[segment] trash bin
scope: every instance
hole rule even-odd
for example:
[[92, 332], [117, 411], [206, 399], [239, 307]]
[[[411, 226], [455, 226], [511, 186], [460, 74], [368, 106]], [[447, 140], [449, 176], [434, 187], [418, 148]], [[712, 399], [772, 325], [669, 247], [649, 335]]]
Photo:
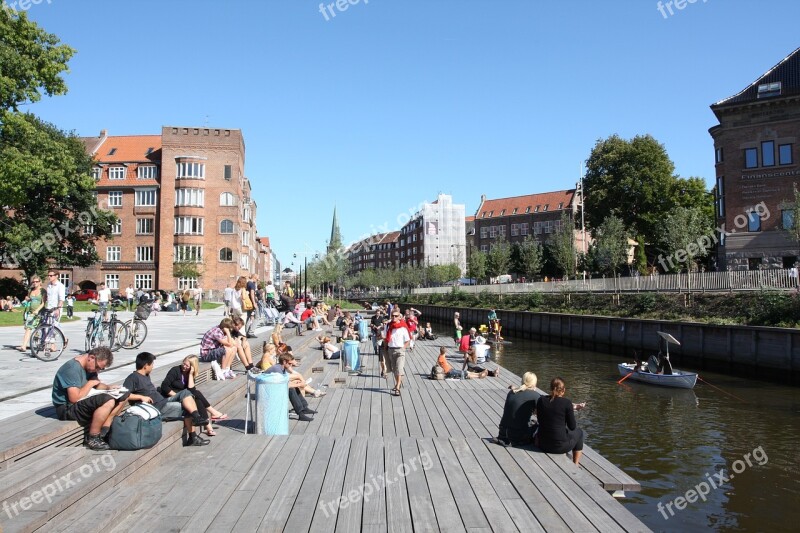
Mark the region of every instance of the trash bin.
[[346, 365], [350, 367], [353, 371], [357, 371], [360, 367], [359, 341], [353, 340], [344, 340], [344, 353]]
[[368, 340], [369, 336], [369, 324], [366, 320], [362, 319], [358, 325], [358, 333], [361, 341]]
[[255, 381], [255, 406], [254, 410], [255, 426], [255, 433], [263, 435], [289, 435], [288, 420], [289, 403], [288, 398], [288, 387], [289, 375], [280, 373], [262, 373], [252, 377], [248, 372], [248, 381]]

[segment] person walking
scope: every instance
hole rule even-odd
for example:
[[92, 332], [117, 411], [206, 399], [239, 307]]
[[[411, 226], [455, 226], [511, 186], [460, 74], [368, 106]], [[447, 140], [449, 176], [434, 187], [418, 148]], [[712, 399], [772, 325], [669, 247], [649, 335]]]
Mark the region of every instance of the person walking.
[[388, 346], [388, 357], [386, 361], [387, 373], [394, 374], [395, 384], [391, 391], [392, 396], [400, 396], [400, 392], [404, 370], [405, 354], [411, 339], [410, 334], [399, 310], [400, 309], [394, 309], [391, 315], [391, 322], [387, 329], [386, 341]]
[[53, 316], [56, 322], [60, 321], [61, 314], [65, 300], [65, 286], [59, 281], [57, 271], [53, 270], [48, 270], [48, 276], [49, 282], [46, 286], [47, 299], [46, 304], [47, 309], [52, 310]]
[[203, 296], [203, 290], [201, 287], [197, 287], [194, 291], [194, 303], [196, 310], [195, 316], [199, 315], [200, 309], [202, 304]]
[[132, 284], [128, 284], [130, 285], [125, 289], [126, 298], [127, 302], [127, 311], [131, 311], [135, 308], [134, 304], [135, 292]]
[[22, 344], [16, 348], [21, 352], [26, 352], [28, 348], [28, 344], [33, 331], [38, 323], [37, 317], [40, 310], [45, 306], [45, 302], [47, 295], [46, 291], [42, 287], [40, 277], [35, 275], [31, 280], [31, 286], [25, 301], [26, 310], [23, 316], [24, 324], [24, 335]]
[[257, 305], [258, 302], [256, 292], [257, 292], [258, 276], [257, 274], [252, 274], [250, 279], [246, 284], [246, 291], [250, 301], [249, 309], [246, 309], [246, 334], [247, 338], [254, 338], [257, 336], [254, 333], [256, 320], [255, 320]]

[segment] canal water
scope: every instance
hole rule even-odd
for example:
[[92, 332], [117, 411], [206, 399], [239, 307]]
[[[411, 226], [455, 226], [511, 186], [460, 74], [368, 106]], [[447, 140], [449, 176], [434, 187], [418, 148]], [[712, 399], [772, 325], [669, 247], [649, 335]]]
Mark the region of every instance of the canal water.
[[[527, 371], [536, 372], [541, 389], [548, 390], [550, 378], [557, 376], [564, 378], [568, 396], [575, 402], [587, 402], [587, 409], [577, 413], [578, 425], [586, 431], [586, 443], [642, 484], [642, 492], [628, 492], [621, 503], [654, 531], [800, 531], [800, 389], [758, 381], [705, 372], [699, 374], [709, 385], [699, 381], [693, 390], [670, 389], [627, 381], [620, 384], [617, 364], [624, 361], [612, 355], [511, 338], [512, 343], [492, 350], [496, 362], [520, 376]], [[675, 499], [688, 497], [696, 501], [692, 503]], [[706, 493], [703, 499], [689, 490]]]

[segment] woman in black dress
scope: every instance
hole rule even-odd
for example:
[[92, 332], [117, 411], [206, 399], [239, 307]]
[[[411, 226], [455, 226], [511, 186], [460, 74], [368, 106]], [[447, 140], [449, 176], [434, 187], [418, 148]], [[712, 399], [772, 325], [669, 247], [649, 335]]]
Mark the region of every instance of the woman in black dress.
[[199, 363], [197, 355], [192, 355], [184, 358], [181, 364], [171, 368], [162, 383], [161, 388], [161, 394], [167, 397], [172, 396], [184, 389], [190, 390], [195, 398], [201, 418], [207, 418], [209, 421], [205, 428], [205, 430], [208, 436], [215, 436], [216, 434], [212, 426], [212, 421], [228, 420], [228, 415], [222, 413], [215, 409], [195, 386], [195, 378], [198, 374], [199, 370]]
[[581, 429], [577, 428], [572, 401], [564, 397], [565, 391], [565, 385], [562, 378], [556, 377], [551, 382], [551, 395], [540, 397], [537, 402], [536, 409], [539, 426], [538, 437], [538, 447], [548, 453], [566, 453], [572, 450], [574, 464], [578, 466], [582, 453], [584, 433]]

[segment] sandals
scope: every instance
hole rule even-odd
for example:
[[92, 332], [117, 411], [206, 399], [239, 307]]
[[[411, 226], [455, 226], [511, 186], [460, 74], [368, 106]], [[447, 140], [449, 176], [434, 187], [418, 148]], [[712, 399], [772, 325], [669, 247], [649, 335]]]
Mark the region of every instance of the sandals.
[[226, 420], [229, 418], [228, 414], [223, 414], [217, 417], [213, 416], [210, 418], [214, 421]]
[[398, 396], [398, 398], [401, 394], [399, 389], [395, 388], [390, 391], [390, 394], [394, 396]]
[[216, 436], [218, 434], [212, 429], [210, 430], [206, 430], [206, 434], [210, 437]]

